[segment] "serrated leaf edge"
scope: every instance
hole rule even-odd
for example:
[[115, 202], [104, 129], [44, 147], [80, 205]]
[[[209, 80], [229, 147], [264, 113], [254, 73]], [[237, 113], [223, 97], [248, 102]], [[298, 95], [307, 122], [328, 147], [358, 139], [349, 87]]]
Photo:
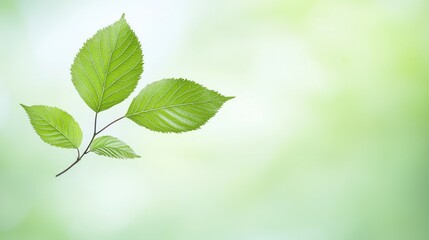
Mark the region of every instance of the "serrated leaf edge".
[[[208, 119], [207, 120], [202, 122], [202, 124], [194, 129], [185, 131], [165, 131], [161, 130], [155, 132], [166, 133], [174, 133], [178, 134], [186, 132], [189, 132], [201, 129], [201, 127], [209, 122], [209, 120], [213, 118], [219, 111], [226, 102], [230, 100], [235, 98], [235, 96], [225, 96], [218, 92], [218, 91], [210, 89], [201, 84], [191, 80], [183, 78], [163, 78], [163, 79], [155, 81], [145, 86], [133, 99], [140, 95], [140, 94], [143, 90], [160, 81], [167, 80], [178, 80], [188, 82], [190, 82], [204, 88], [217, 94], [223, 98], [223, 100], [215, 100], [200, 102], [198, 103], [218, 102], [222, 102], [221, 106], [217, 109], [213, 116]], [[144, 113], [163, 109], [165, 109], [172, 108], [173, 106], [171, 107], [166, 107], [162, 108], [152, 109], [148, 111], [142, 111], [138, 113]], [[137, 113], [129, 115], [128, 115], [128, 111], [124, 117], [134, 122], [133, 120], [128, 117], [132, 116], [139, 114]], [[173, 107], [180, 106], [184, 106], [188, 104], [184, 104], [182, 105], [177, 105]], [[150, 129], [149, 129], [144, 126], [142, 126], [151, 131], [154, 131]], [[195, 104], [196, 103], [192, 103], [191, 105]]]
[[[57, 107], [55, 107], [44, 105], [35, 105], [29, 106], [22, 104], [20, 104], [24, 109], [25, 110], [30, 121], [31, 125], [34, 130], [37, 133], [37, 131], [33, 124], [31, 119], [27, 110], [28, 109], [31, 107], [38, 106], [56, 109], [69, 115], [72, 119], [74, 121], [78, 124], [79, 130], [81, 133], [82, 134], [83, 134], [81, 129], [78, 123], [71, 114]], [[78, 149], [80, 147], [78, 146], [77, 146], [67, 137], [58, 129], [43, 118], [39, 115], [38, 116], [40, 117], [45, 121], [51, 126], [54, 128], [70, 142], [74, 147], [74, 149]], [[64, 148], [65, 147], [60, 147], [52, 144], [43, 140], [41, 136], [38, 134], [37, 134], [41, 140], [46, 143], [54, 147]], [[67, 149], [66, 147], [65, 149]]]
[[[71, 75], [73, 75], [73, 73], [72, 69], [76, 61], [79, 54], [84, 48], [90, 40], [102, 31], [103, 31], [121, 21], [123, 21], [128, 25], [131, 32], [133, 34], [136, 36], [136, 40], [140, 49], [141, 49], [142, 53], [142, 69], [144, 72], [144, 55], [141, 43], [135, 32], [131, 27], [125, 18], [125, 13], [123, 13], [120, 19], [109, 25], [100, 29], [94, 34], [84, 42], [84, 44], [80, 47], [75, 56], [69, 70]], [[137, 80], [137, 84], [133, 88], [131, 93], [135, 91], [141, 78], [141, 74]], [[99, 113], [100, 111], [101, 105], [99, 102], [98, 106], [99, 104], [97, 111], [96, 111], [90, 107], [94, 112]], [[126, 98], [121, 102], [123, 102], [124, 101], [131, 96], [131, 94]], [[100, 95], [100, 103], [101, 102], [105, 99], [101, 99], [102, 98]], [[87, 103], [84, 100], [85, 104]], [[80, 95], [79, 91], [78, 94]]]
[[[130, 159], [141, 158], [141, 156], [135, 153], [133, 149], [127, 144], [121, 140], [115, 137], [108, 135], [104, 135], [106, 136], [101, 136], [95, 139], [93, 143], [91, 143], [90, 147], [90, 151], [88, 152], [92, 152], [100, 156], [112, 158], [121, 159]], [[133, 157], [113, 157], [100, 154], [94, 151], [95, 149], [92, 148], [95, 141], [96, 140], [104, 137], [109, 137], [114, 139], [122, 143], [127, 146], [131, 150], [131, 154], [135, 156]], [[105, 146], [104, 148], [106, 148]], [[108, 146], [107, 148], [109, 148]]]

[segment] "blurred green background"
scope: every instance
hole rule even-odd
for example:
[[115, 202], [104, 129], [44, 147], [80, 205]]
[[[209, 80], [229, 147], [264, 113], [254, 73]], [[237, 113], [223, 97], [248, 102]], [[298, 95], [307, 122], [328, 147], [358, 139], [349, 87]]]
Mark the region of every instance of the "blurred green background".
[[[0, 0], [0, 240], [78, 239], [213, 240], [412, 240], [429, 239], [429, 4], [426, 0], [363, 0], [355, 1], [325, 0], [217, 0], [209, 1], [187, 0], [136, 1], [86, 0], [62, 1]], [[88, 143], [93, 114], [80, 98], [72, 84], [69, 69], [75, 55], [84, 42], [99, 29], [119, 19], [123, 12], [143, 45], [145, 68], [138, 90], [153, 81], [168, 77], [184, 77], [236, 98], [226, 104], [212, 120], [200, 130], [184, 134], [155, 134], [126, 119], [105, 132], [125, 140], [143, 158], [132, 160], [117, 160], [91, 155], [60, 178], [53, 177], [75, 160], [75, 151], [49, 147], [36, 135], [19, 103], [57, 106], [72, 114], [86, 133], [84, 143]], [[131, 98], [99, 116], [102, 126], [126, 111]]]

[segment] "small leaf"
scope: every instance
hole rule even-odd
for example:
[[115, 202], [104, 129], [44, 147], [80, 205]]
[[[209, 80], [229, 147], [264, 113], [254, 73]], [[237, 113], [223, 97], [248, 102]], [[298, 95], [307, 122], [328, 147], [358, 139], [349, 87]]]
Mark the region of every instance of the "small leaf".
[[94, 140], [92, 144], [91, 143], [90, 151], [102, 156], [112, 157], [113, 158], [120, 158], [124, 159], [129, 158], [129, 159], [134, 158], [138, 158], [141, 156], [136, 155], [132, 149], [126, 144], [120, 140], [114, 137], [110, 136], [103, 136]]
[[82, 98], [89, 107], [96, 112], [101, 112], [125, 100], [134, 90], [138, 82], [143, 71], [143, 60], [141, 46], [135, 34], [122, 16], [120, 20], [109, 26], [99, 31], [85, 43], [75, 58], [74, 62], [71, 67], [72, 82]]
[[32, 106], [26, 106], [22, 104], [20, 105], [25, 109], [36, 132], [41, 138], [45, 142], [49, 144], [57, 147], [66, 148], [78, 148], [82, 141], [82, 133], [81, 129], [79, 125], [70, 114], [58, 108], [38, 105]]
[[134, 98], [125, 117], [130, 119], [139, 125], [154, 131], [163, 132], [176, 132], [176, 133], [194, 130], [205, 124], [211, 117], [213, 117], [224, 102], [234, 97], [226, 97], [214, 91], [208, 89], [194, 82], [183, 79], [164, 79], [148, 85]]

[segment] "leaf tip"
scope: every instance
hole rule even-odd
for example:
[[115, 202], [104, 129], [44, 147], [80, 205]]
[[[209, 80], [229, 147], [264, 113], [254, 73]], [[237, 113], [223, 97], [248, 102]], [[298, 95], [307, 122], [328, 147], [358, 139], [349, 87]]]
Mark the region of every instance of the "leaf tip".
[[124, 12], [121, 16], [121, 20], [124, 19], [125, 19], [125, 14]]
[[29, 107], [25, 105], [20, 103], [20, 106], [24, 108], [25, 110]]

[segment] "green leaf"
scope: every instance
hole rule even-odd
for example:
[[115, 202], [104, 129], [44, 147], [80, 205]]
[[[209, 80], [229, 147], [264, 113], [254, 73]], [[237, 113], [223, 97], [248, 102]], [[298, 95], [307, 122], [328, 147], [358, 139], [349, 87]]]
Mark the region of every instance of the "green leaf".
[[113, 24], [99, 31], [85, 43], [75, 58], [74, 62], [71, 67], [72, 82], [82, 98], [89, 107], [96, 112], [101, 112], [125, 100], [134, 90], [138, 82], [143, 71], [143, 59], [141, 46], [135, 34], [127, 23], [123, 15], [121, 19]]
[[164, 79], [148, 85], [134, 98], [125, 117], [130, 119], [139, 125], [154, 131], [163, 132], [176, 132], [176, 133], [194, 130], [205, 124], [211, 117], [213, 117], [224, 102], [234, 97], [226, 97], [214, 91], [208, 89], [194, 82], [183, 79]]
[[124, 159], [129, 158], [138, 158], [141, 156], [136, 155], [132, 149], [126, 144], [120, 140], [114, 137], [110, 136], [103, 136], [94, 140], [90, 147], [90, 151], [102, 156], [105, 156], [115, 158], [120, 158]]
[[36, 132], [41, 138], [45, 142], [49, 144], [57, 147], [66, 148], [78, 148], [82, 141], [82, 132], [79, 125], [70, 114], [58, 108], [38, 105], [32, 106], [26, 106], [22, 104], [20, 105], [25, 109]]

